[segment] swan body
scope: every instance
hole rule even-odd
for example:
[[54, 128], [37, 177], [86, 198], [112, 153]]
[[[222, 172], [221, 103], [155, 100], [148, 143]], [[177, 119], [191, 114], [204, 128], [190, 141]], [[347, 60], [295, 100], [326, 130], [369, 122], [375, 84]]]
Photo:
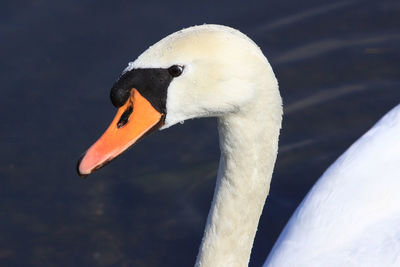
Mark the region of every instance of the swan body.
[[[145, 135], [157, 129], [165, 129], [184, 120], [200, 117], [217, 117], [220, 140], [221, 155], [216, 186], [203, 238], [195, 265], [200, 267], [239, 266], [247, 266], [262, 209], [268, 193], [273, 170], [277, 154], [279, 134], [282, 117], [282, 104], [277, 81], [270, 65], [258, 46], [242, 33], [229, 27], [214, 25], [202, 25], [188, 28], [168, 36], [149, 48], [134, 61], [130, 63], [113, 87], [110, 95], [112, 102], [118, 109], [117, 114], [107, 130], [93, 146], [89, 148], [78, 163], [78, 174], [85, 176], [112, 160]], [[330, 185], [348, 190], [346, 200], [350, 202], [353, 195], [351, 191], [367, 184], [361, 176], [358, 181], [349, 186], [349, 179], [336, 179], [333, 183], [321, 182], [313, 189], [321, 193], [310, 193], [316, 198], [327, 199], [333, 194], [346, 195], [346, 192], [332, 192]], [[285, 266], [280, 257], [289, 245], [284, 240], [295, 232], [289, 225], [286, 231], [272, 253], [267, 265]], [[374, 204], [374, 211], [388, 214], [387, 203], [375, 196], [367, 203]], [[296, 217], [300, 218], [322, 209], [322, 206], [310, 207]], [[361, 195], [355, 205], [363, 205], [371, 194]], [[335, 205], [333, 200], [331, 209], [343, 210], [350, 203]], [[330, 212], [316, 219], [316, 223], [324, 219]], [[354, 164], [362, 165], [362, 160], [353, 159]], [[332, 248], [325, 244], [318, 243], [321, 247]], [[334, 171], [328, 171], [324, 176], [328, 176]]]
[[307, 195], [293, 215], [274, 246], [264, 266], [294, 266], [298, 267], [329, 266], [400, 266], [400, 141], [400, 105], [386, 114], [375, 126], [366, 133], [329, 167]]

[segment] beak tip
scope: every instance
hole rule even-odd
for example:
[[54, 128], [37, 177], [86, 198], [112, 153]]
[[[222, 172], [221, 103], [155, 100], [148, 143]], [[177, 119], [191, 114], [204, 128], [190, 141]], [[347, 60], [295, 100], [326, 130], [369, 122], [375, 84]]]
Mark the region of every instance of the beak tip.
[[86, 152], [82, 154], [79, 159], [77, 163], [76, 168], [77, 172], [80, 177], [85, 178], [91, 173], [89, 172], [90, 173], [85, 173], [81, 171], [80, 167], [82, 160], [86, 154]]

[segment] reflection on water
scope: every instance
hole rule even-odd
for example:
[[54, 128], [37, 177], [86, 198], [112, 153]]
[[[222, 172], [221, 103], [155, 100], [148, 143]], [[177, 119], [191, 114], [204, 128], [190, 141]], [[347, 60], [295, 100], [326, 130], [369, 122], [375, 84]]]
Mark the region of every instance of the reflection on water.
[[290, 215], [311, 186], [329, 164], [389, 109], [399, 103], [400, 21], [398, 17], [400, 6], [396, 1], [342, 1], [337, 3], [316, 1], [270, 1], [266, 4], [229, 3], [230, 9], [226, 10], [226, 3], [205, 3], [173, 1], [162, 3], [100, 2], [55, 2], [41, 1], [9, 1], [0, 12], [2, 98], [0, 107], [3, 127], [0, 136], [2, 151], [0, 158], [0, 266], [190, 266], [194, 263], [212, 196], [219, 154], [215, 119], [195, 120], [154, 134], [141, 142], [119, 159], [86, 180], [79, 179], [74, 171], [78, 155], [95, 140], [113, 117], [115, 111], [108, 99], [109, 88], [129, 60], [133, 59], [149, 45], [182, 27], [206, 22], [225, 24], [241, 29], [257, 42], [270, 60], [278, 77], [285, 106], [285, 114], [278, 159], [269, 197], [256, 238], [250, 266], [260, 266]]

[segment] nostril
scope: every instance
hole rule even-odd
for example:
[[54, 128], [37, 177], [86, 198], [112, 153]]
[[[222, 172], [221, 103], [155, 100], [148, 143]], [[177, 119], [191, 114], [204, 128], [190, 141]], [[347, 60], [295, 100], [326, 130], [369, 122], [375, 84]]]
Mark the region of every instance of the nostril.
[[121, 117], [117, 124], [117, 128], [120, 128], [124, 126], [129, 120], [129, 118], [132, 112], [133, 112], [133, 108], [131, 104], [123, 113], [121, 116]]

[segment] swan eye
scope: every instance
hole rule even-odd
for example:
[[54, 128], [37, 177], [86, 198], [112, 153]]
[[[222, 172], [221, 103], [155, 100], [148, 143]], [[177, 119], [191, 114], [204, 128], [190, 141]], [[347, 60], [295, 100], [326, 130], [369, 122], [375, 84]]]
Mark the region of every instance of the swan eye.
[[181, 75], [183, 71], [184, 67], [179, 65], [174, 65], [169, 68], [168, 69], [169, 72], [172, 77], [177, 77]]

